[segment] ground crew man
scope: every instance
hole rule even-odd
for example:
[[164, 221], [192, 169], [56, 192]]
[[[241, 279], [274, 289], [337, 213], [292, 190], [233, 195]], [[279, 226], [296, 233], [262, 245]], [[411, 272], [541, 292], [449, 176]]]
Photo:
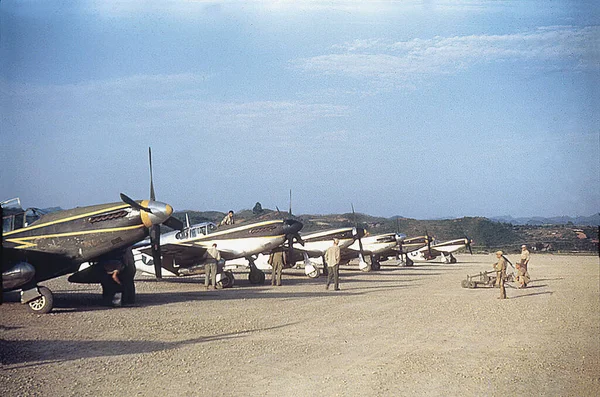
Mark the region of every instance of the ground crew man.
[[231, 225], [235, 224], [234, 216], [234, 212], [235, 211], [231, 210], [225, 216], [219, 224], [219, 226], [227, 225]]
[[269, 257], [268, 262], [272, 267], [272, 271], [271, 284], [273, 286], [277, 285], [278, 286], [282, 286], [281, 278], [282, 280], [282, 270], [286, 262], [287, 262], [286, 253], [283, 249], [279, 248], [272, 251]]
[[496, 271], [496, 283], [500, 289], [500, 295], [497, 299], [506, 299], [506, 292], [504, 283], [505, 283], [507, 264], [506, 260], [503, 255], [503, 251], [497, 251], [496, 256], [499, 260], [493, 266]]
[[217, 263], [221, 258], [220, 252], [217, 249], [217, 245], [215, 242], [207, 251], [204, 255], [205, 260], [206, 258], [205, 267], [205, 288], [209, 290], [209, 287], [216, 288]]
[[339, 265], [341, 257], [340, 252], [339, 242], [338, 238], [333, 240], [333, 245], [326, 250], [324, 257], [328, 270], [326, 289], [328, 290], [333, 278], [334, 288], [336, 291], [340, 290], [339, 285]]
[[524, 275], [529, 281], [530, 277], [528, 271], [528, 266], [530, 259], [530, 253], [528, 250], [526, 245], [525, 244], [521, 246], [522, 251], [521, 252], [520, 262], [521, 266], [524, 270]]

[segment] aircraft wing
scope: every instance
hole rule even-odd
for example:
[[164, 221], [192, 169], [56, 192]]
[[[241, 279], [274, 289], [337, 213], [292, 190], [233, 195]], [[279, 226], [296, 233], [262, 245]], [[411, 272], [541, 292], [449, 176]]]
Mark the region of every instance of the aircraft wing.
[[[168, 244], [161, 245], [161, 253], [164, 258], [172, 258], [178, 266], [187, 266], [199, 263], [207, 250], [207, 249], [203, 247], [195, 245], [188, 245], [168, 243]], [[142, 253], [152, 256], [151, 246], [137, 248]]]

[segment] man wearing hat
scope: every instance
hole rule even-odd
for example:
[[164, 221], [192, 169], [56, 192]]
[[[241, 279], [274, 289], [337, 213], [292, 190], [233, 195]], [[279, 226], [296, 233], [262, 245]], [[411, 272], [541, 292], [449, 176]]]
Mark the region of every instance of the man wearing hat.
[[497, 299], [506, 299], [506, 292], [504, 283], [505, 283], [507, 264], [506, 260], [503, 255], [503, 251], [497, 251], [496, 256], [498, 259], [497, 263], [493, 265], [493, 266], [496, 271], [496, 283], [500, 289], [500, 297]]
[[525, 288], [530, 279], [528, 271], [528, 265], [530, 258], [530, 253], [527, 248], [527, 247], [524, 243], [521, 247], [522, 251], [521, 252], [520, 261], [517, 265], [518, 273], [517, 278], [520, 283], [520, 288]]

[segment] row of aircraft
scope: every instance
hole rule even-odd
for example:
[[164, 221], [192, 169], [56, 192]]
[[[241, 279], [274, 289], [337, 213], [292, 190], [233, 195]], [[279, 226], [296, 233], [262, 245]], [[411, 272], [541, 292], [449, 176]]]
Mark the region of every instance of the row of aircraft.
[[[110, 305], [119, 295], [123, 304], [130, 304], [135, 302], [134, 277], [137, 269], [154, 275], [159, 279], [164, 275], [183, 276], [203, 273], [204, 253], [215, 243], [226, 266], [221, 266], [218, 281], [223, 288], [234, 284], [234, 276], [230, 266], [242, 265], [249, 269], [248, 277], [252, 284], [261, 284], [265, 282], [266, 258], [273, 249], [284, 249], [288, 250], [288, 264], [302, 263], [306, 276], [315, 278], [328, 270], [322, 258], [334, 238], [338, 239], [342, 254], [342, 264], [358, 257], [360, 269], [364, 271], [379, 270], [381, 260], [394, 256], [407, 265], [441, 256], [443, 262], [454, 263], [453, 252], [466, 247], [470, 248], [471, 241], [467, 238], [437, 244], [429, 235], [411, 238], [399, 233], [392, 233], [370, 236], [359, 226], [337, 228], [301, 234], [302, 223], [290, 216], [286, 219], [262, 220], [222, 226], [207, 222], [191, 225], [187, 216], [185, 224], [173, 216], [173, 206], [156, 200], [153, 183], [151, 152], [149, 148], [150, 178], [150, 199], [136, 201], [121, 192], [121, 202], [44, 213], [36, 209], [22, 210], [19, 198], [0, 203], [2, 218], [2, 292], [20, 290], [22, 303], [35, 313], [49, 313], [53, 306], [53, 294], [47, 287], [39, 285], [43, 281], [69, 274], [68, 281], [76, 283], [97, 283], [101, 285], [103, 299]], [[173, 231], [161, 234], [160, 225], [169, 226]], [[370, 263], [365, 262], [365, 256], [370, 256]]]

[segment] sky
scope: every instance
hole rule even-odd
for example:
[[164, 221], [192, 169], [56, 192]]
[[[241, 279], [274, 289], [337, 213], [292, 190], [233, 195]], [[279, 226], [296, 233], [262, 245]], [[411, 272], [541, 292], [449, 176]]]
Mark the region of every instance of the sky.
[[72, 207], [119, 201], [121, 191], [137, 200], [149, 198], [148, 146], [152, 148], [153, 176], [157, 199], [171, 204], [177, 210], [250, 210], [257, 201], [265, 208], [288, 209], [291, 189], [294, 214], [350, 213], [352, 204], [357, 212], [386, 217], [397, 215], [420, 219], [472, 216], [583, 216], [598, 213], [600, 204], [600, 5], [595, 1], [554, 0], [338, 1], [303, 0], [289, 1], [50, 1], [0, 1], [0, 201], [20, 196], [23, 207]]

